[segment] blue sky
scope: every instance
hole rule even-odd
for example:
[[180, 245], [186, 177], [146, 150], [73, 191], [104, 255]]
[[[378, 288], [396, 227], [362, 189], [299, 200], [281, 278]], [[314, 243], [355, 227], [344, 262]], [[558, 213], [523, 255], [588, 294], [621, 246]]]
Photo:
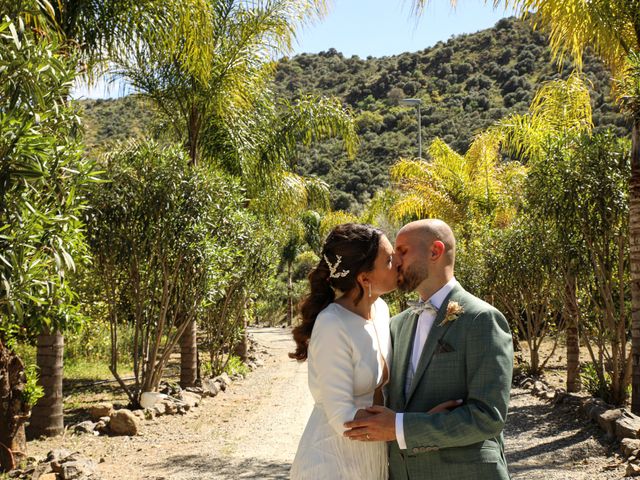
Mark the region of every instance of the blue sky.
[[[455, 35], [474, 32], [491, 27], [501, 18], [513, 15], [513, 11], [506, 11], [502, 8], [496, 9], [480, 0], [458, 0], [456, 9], [452, 9], [448, 0], [431, 0], [422, 17], [418, 19], [411, 14], [411, 0], [333, 0], [333, 6], [324, 20], [304, 27], [299, 33], [298, 42], [294, 49], [294, 53], [316, 53], [334, 48], [347, 56], [357, 55], [363, 58], [370, 56], [379, 57], [421, 50], [429, 47], [441, 40], [446, 40]], [[81, 86], [75, 90], [73, 97], [96, 98], [117, 97], [124, 91], [119, 84], [108, 86], [100, 82], [91, 89]]]
[[484, 0], [458, 0], [457, 7], [453, 10], [448, 0], [430, 0], [421, 19], [411, 15], [411, 0], [334, 0], [330, 14], [321, 22], [304, 28], [299, 35], [299, 44], [295, 49], [296, 53], [317, 53], [332, 47], [340, 51], [346, 56], [357, 55], [363, 58], [370, 55], [376, 57], [416, 51], [429, 47], [441, 40], [448, 40], [452, 35], [475, 32], [493, 26], [500, 18], [513, 15], [513, 10], [506, 11], [502, 8], [494, 10], [492, 5], [485, 5]]

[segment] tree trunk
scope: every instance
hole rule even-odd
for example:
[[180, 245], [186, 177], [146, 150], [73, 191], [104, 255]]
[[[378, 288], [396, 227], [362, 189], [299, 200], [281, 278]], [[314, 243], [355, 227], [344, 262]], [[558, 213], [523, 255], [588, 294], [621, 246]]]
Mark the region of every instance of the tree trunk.
[[240, 340], [234, 349], [234, 355], [240, 358], [241, 362], [246, 362], [248, 359], [248, 342], [247, 323], [246, 309], [243, 315], [243, 325]]
[[33, 438], [41, 436], [53, 437], [64, 433], [63, 402], [63, 366], [64, 336], [59, 332], [51, 333], [45, 332], [37, 337], [37, 364], [39, 371], [39, 377], [38, 384], [44, 388], [44, 395], [33, 408], [31, 419], [28, 429], [29, 436]]
[[195, 319], [189, 325], [184, 332], [180, 339], [181, 355], [180, 385], [182, 388], [193, 387], [195, 386], [197, 378], [197, 325]]
[[287, 318], [287, 322], [288, 326], [292, 326], [293, 316], [293, 294], [292, 271], [292, 264], [290, 261], [288, 264], [288, 299]]
[[24, 402], [22, 393], [25, 387], [26, 380], [23, 363], [16, 354], [7, 349], [0, 340], [0, 472], [14, 469], [17, 462], [23, 459], [26, 455], [26, 439], [24, 425], [29, 413], [29, 405]]
[[541, 373], [540, 370], [540, 361], [538, 348], [534, 346], [535, 347], [531, 348], [530, 354], [531, 368], [531, 372], [529, 372], [533, 375], [537, 375]]
[[629, 199], [630, 205], [629, 211], [630, 259], [632, 310], [632, 395], [631, 408], [633, 413], [640, 414], [640, 119], [636, 119], [633, 126], [632, 135], [631, 174]]
[[578, 392], [581, 388], [581, 384], [579, 372], [579, 358], [580, 352], [579, 341], [578, 318], [576, 295], [576, 281], [574, 275], [569, 275], [565, 281], [565, 287], [564, 310], [566, 330], [567, 373], [566, 386], [568, 392]]

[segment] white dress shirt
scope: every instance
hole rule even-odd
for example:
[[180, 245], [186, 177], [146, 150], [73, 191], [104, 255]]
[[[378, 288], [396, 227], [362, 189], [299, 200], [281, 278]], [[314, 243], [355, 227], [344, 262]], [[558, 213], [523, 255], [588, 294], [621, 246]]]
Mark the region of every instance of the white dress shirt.
[[[431, 311], [423, 311], [418, 318], [410, 362], [408, 369], [414, 373], [416, 370], [427, 338], [437, 315]], [[446, 298], [458, 282], [453, 278], [439, 290], [428, 300], [438, 309], [439, 309]], [[399, 412], [395, 417], [396, 438], [400, 449], [404, 450], [407, 448], [404, 436], [403, 419], [404, 414]], [[405, 381], [405, 399], [412, 386]], [[409, 378], [413, 378], [412, 374]]]

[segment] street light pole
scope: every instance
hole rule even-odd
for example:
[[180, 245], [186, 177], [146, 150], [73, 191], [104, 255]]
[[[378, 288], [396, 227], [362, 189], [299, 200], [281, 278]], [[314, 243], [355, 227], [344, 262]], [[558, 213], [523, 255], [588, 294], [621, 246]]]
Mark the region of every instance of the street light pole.
[[421, 106], [422, 100], [417, 98], [408, 98], [402, 99], [400, 101], [401, 104], [409, 106], [417, 106], [418, 126], [418, 141], [419, 153], [418, 158], [422, 160], [422, 150], [421, 127]]

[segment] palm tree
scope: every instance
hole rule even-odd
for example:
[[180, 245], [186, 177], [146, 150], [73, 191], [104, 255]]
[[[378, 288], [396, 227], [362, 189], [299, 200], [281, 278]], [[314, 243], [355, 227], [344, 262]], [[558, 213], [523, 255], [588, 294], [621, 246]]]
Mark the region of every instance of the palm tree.
[[517, 186], [524, 177], [525, 170], [523, 166], [516, 162], [501, 163], [499, 152], [500, 136], [493, 131], [488, 131], [476, 137], [465, 156], [456, 152], [440, 139], [436, 138], [428, 148], [431, 161], [402, 159], [391, 168], [391, 178], [398, 188], [394, 199], [388, 207], [390, 216], [399, 222], [413, 218], [430, 217], [441, 218], [461, 230], [463, 242], [470, 240], [475, 222], [505, 223], [515, 212], [512, 193], [518, 190]]
[[[514, 8], [526, 17], [535, 12], [532, 17], [535, 26], [549, 33], [549, 41], [552, 52], [557, 59], [562, 60], [565, 55], [571, 54], [580, 69], [584, 49], [589, 46], [610, 66], [614, 80], [614, 86], [618, 88], [618, 101], [630, 117], [632, 125], [632, 138], [629, 222], [631, 253], [632, 333], [632, 362], [633, 366], [631, 410], [635, 413], [640, 413], [640, 248], [635, 247], [640, 244], [640, 73], [638, 58], [640, 51], [640, 0], [493, 0], [494, 7], [501, 4]], [[414, 4], [417, 14], [421, 12], [428, 0], [415, 0]]]

